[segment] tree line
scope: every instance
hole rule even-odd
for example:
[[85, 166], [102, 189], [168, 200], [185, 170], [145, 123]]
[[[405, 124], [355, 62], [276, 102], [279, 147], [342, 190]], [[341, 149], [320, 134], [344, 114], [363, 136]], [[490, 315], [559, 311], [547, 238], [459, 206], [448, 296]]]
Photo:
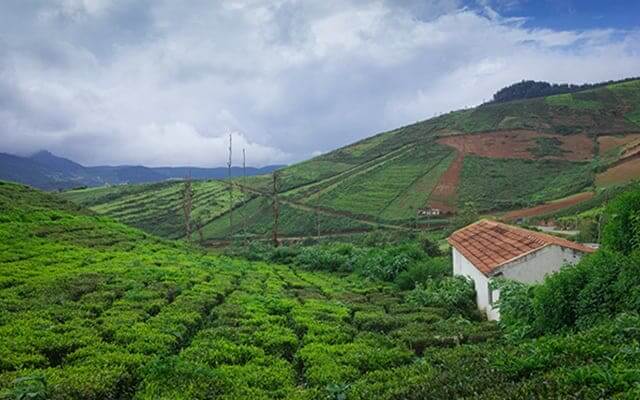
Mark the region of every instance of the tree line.
[[494, 94], [493, 99], [486, 104], [501, 103], [511, 101], [562, 94], [571, 93], [600, 87], [616, 83], [620, 83], [639, 79], [636, 77], [616, 81], [612, 80], [598, 83], [589, 83], [580, 85], [570, 84], [558, 84], [541, 81], [528, 80], [524, 80], [501, 89]]

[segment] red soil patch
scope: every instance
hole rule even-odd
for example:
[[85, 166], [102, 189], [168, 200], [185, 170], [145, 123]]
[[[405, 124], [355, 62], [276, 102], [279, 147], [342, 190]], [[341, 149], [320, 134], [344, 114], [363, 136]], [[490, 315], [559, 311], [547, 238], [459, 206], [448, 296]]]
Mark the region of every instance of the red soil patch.
[[549, 156], [544, 158], [562, 159], [573, 161], [586, 161], [593, 158], [594, 150], [593, 140], [585, 134], [571, 135], [564, 136], [524, 130], [517, 130], [513, 131], [495, 132], [477, 134], [468, 134], [442, 137], [437, 140], [438, 143], [450, 146], [464, 153], [493, 158], [505, 158], [536, 159], [531, 150], [537, 147], [536, 138], [553, 138], [561, 142], [560, 148], [565, 151], [562, 156]]
[[596, 178], [596, 186], [607, 186], [609, 185], [626, 182], [636, 179], [640, 179], [640, 157], [630, 157], [625, 161], [617, 164], [606, 171], [597, 175]]
[[602, 136], [598, 137], [599, 151], [601, 155], [611, 150], [622, 146], [626, 146], [640, 139], [640, 134], [636, 133], [632, 134], [627, 134], [623, 136]]
[[503, 215], [501, 219], [508, 221], [526, 217], [533, 217], [548, 214], [580, 203], [590, 199], [595, 195], [591, 192], [584, 192], [537, 206], [508, 212]]
[[441, 210], [441, 212], [450, 213], [455, 210], [455, 204], [457, 188], [458, 186], [463, 165], [464, 154], [457, 150], [455, 158], [440, 178], [438, 183], [429, 197], [428, 205], [433, 208], [437, 208]]

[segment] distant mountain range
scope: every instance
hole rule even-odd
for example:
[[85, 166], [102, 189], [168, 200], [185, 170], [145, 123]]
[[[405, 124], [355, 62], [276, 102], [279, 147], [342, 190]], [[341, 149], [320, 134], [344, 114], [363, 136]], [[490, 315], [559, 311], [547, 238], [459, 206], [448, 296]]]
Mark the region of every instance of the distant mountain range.
[[[59, 157], [47, 151], [41, 151], [27, 157], [23, 157], [4, 153], [0, 153], [0, 180], [14, 181], [45, 190], [61, 190], [85, 186], [90, 187], [107, 185], [145, 183], [184, 178], [190, 173], [193, 179], [222, 179], [228, 176], [227, 167], [205, 168], [179, 167], [151, 167], [122, 165], [124, 166], [103, 166], [87, 167], [65, 158]], [[270, 165], [261, 168], [247, 167], [246, 172], [247, 176], [266, 174], [283, 167], [283, 165]], [[231, 172], [232, 177], [242, 176], [244, 170], [240, 167], [232, 167]]]

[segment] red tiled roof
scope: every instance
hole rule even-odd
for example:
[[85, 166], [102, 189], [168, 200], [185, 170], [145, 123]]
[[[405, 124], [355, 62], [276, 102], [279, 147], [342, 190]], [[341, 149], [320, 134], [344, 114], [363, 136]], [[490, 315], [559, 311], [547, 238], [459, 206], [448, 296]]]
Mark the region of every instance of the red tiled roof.
[[561, 238], [489, 220], [482, 220], [454, 232], [447, 240], [450, 245], [454, 247], [478, 269], [485, 275], [489, 275], [503, 265], [534, 251], [549, 245], [555, 245], [586, 253], [594, 252], [592, 248]]

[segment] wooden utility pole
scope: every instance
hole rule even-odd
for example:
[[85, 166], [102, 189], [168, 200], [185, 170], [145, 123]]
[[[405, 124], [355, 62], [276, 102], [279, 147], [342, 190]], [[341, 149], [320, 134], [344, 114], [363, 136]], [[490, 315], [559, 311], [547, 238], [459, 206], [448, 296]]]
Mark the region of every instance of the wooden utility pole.
[[192, 200], [192, 191], [191, 174], [191, 170], [185, 180], [183, 190], [182, 196], [184, 217], [185, 219], [185, 225], [186, 235], [188, 242], [191, 242], [191, 222]]
[[233, 184], [231, 180], [232, 155], [232, 134], [233, 133], [229, 132], [229, 147], [228, 152], [229, 156], [228, 163], [228, 174], [229, 196], [229, 221], [230, 225], [229, 228], [229, 232], [230, 240], [234, 239], [233, 238]]
[[277, 171], [274, 171], [272, 175], [273, 177], [272, 200], [273, 215], [274, 219], [273, 222], [273, 226], [272, 239], [274, 247], [278, 247], [279, 243], [278, 238], [278, 223], [279, 215], [278, 192], [278, 180], [279, 176]]
[[244, 148], [242, 149], [243, 161], [243, 169], [242, 194], [242, 205], [241, 212], [242, 224], [243, 236], [247, 237], [247, 233], [246, 214], [245, 216], [246, 211], [244, 207], [246, 203], [246, 152]]

